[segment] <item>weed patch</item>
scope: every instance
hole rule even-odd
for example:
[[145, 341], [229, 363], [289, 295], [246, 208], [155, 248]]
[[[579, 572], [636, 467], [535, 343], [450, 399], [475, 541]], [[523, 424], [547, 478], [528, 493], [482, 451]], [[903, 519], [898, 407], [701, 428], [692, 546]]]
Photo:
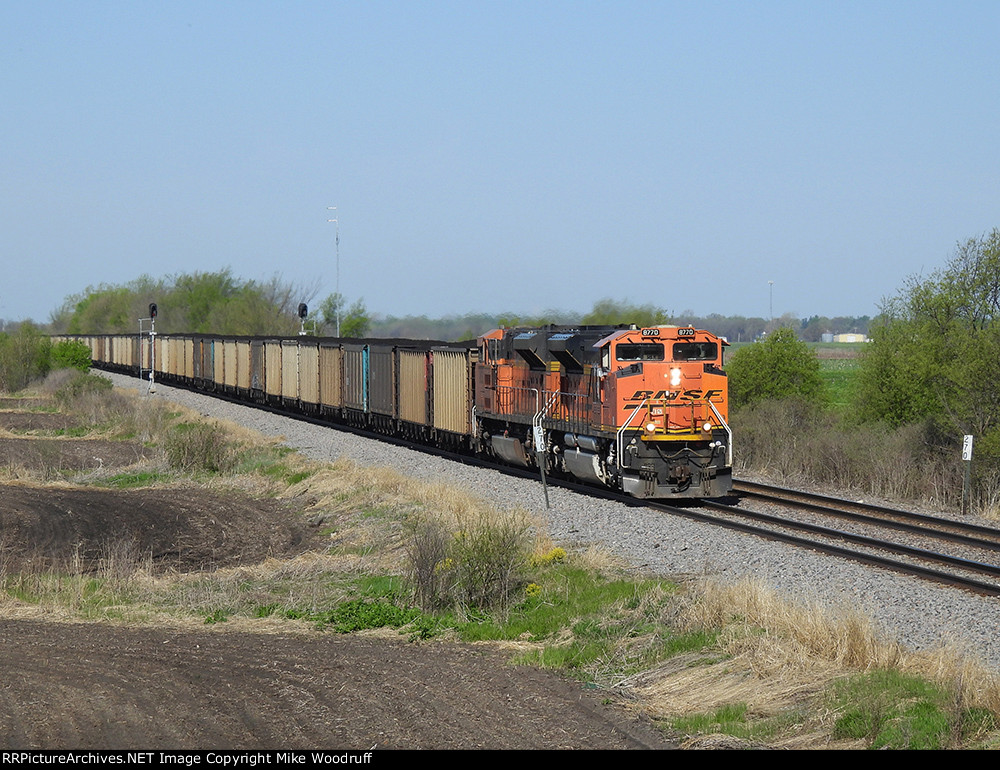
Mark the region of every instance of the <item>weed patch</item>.
[[411, 536], [408, 554], [417, 603], [428, 610], [456, 607], [465, 610], [487, 610], [505, 614], [525, 584], [525, 571], [533, 537], [527, 523], [512, 516], [482, 514], [465, 517], [458, 527], [449, 528], [439, 520], [424, 518], [418, 521]]
[[947, 713], [948, 698], [944, 689], [924, 679], [894, 671], [877, 671], [852, 677], [835, 683], [833, 689], [834, 710], [842, 712], [835, 722], [833, 733], [835, 738], [847, 738], [865, 741], [871, 748], [910, 749], [947, 749], [954, 728], [952, 721], [955, 715]]
[[232, 469], [234, 462], [234, 454], [232, 446], [221, 431], [214, 425], [206, 423], [196, 423], [184, 422], [173, 426], [168, 432], [163, 445], [170, 468], [191, 472], [222, 473]]
[[172, 480], [169, 475], [158, 471], [150, 470], [125, 472], [110, 476], [99, 481], [99, 486], [121, 489], [141, 488]]

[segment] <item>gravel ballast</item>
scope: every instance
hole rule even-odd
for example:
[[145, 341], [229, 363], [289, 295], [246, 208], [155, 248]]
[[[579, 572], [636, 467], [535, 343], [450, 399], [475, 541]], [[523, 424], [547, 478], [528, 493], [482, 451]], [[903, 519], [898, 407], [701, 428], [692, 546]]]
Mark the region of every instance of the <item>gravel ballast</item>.
[[[209, 417], [230, 420], [268, 436], [280, 436], [286, 444], [314, 460], [331, 461], [345, 456], [362, 465], [386, 466], [418, 479], [456, 484], [500, 506], [520, 505], [548, 522], [552, 539], [565, 546], [599, 544], [635, 567], [671, 578], [706, 577], [735, 581], [749, 576], [794, 599], [819, 602], [826, 606], [856, 606], [873, 617], [886, 634], [917, 650], [947, 642], [960, 644], [994, 668], [1000, 669], [1000, 599], [983, 597], [806, 550], [651, 511], [592, 498], [558, 488], [549, 488], [550, 509], [546, 510], [540, 483], [437, 458], [431, 455], [157, 383], [155, 397], [176, 402]], [[145, 384], [127, 376], [107, 374], [118, 387], [146, 390]]]

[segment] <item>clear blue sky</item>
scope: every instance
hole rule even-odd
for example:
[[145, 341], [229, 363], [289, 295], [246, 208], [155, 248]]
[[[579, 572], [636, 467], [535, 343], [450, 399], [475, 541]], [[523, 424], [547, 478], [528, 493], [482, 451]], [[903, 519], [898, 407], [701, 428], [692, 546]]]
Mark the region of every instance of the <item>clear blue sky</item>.
[[327, 206], [338, 207], [342, 291], [382, 315], [588, 309], [603, 296], [680, 311], [767, 316], [769, 279], [774, 281], [774, 314], [874, 315], [880, 298], [895, 292], [907, 275], [941, 268], [958, 242], [1000, 226], [1000, 2], [259, 2], [34, 1], [0, 4], [0, 247], [3, 261], [0, 318], [46, 320], [66, 296], [97, 284], [230, 267], [240, 278], [265, 279], [276, 273], [323, 296], [334, 290], [334, 229]]

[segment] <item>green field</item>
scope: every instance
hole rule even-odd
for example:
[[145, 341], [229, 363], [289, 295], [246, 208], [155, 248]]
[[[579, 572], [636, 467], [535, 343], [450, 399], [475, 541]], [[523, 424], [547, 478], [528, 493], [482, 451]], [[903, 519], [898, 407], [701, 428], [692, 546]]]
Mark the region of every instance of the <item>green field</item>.
[[847, 411], [853, 402], [859, 367], [859, 354], [867, 343], [807, 343], [810, 348], [815, 351], [820, 364], [820, 373], [827, 388], [830, 407], [837, 411]]
[[859, 364], [858, 358], [852, 359], [820, 359], [820, 373], [826, 386], [829, 395], [831, 408], [838, 411], [845, 411], [850, 408], [856, 387]]
[[[820, 374], [827, 388], [830, 407], [837, 411], [845, 411], [849, 409], [852, 402], [860, 364], [858, 356], [867, 343], [805, 343], [816, 353], [820, 366]], [[730, 360], [735, 353], [745, 346], [755, 344], [750, 342], [732, 343], [726, 352], [726, 359]]]

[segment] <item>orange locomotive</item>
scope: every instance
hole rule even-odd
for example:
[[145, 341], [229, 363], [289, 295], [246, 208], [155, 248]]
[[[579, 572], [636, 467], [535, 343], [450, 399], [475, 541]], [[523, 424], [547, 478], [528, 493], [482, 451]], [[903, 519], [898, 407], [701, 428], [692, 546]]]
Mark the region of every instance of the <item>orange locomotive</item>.
[[547, 469], [619, 489], [634, 496], [648, 498], [713, 497], [725, 496], [731, 489], [732, 435], [728, 425], [728, 396], [726, 375], [722, 372], [724, 340], [708, 332], [688, 327], [551, 327], [536, 329], [520, 328], [495, 330], [479, 338], [479, 360], [475, 367], [475, 411], [479, 448], [510, 463], [531, 467], [545, 461]]

